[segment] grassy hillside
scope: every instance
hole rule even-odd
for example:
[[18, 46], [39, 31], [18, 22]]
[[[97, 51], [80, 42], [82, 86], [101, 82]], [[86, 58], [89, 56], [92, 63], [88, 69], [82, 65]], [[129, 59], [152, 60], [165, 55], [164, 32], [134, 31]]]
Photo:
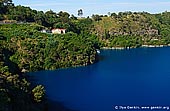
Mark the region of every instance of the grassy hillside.
[[[134, 38], [138, 38], [138, 41], [134, 41], [135, 42], [140, 42], [141, 44], [161, 44], [165, 45], [169, 44], [169, 39], [170, 37], [168, 32], [169, 30], [170, 24], [170, 20], [168, 19], [170, 15], [170, 13], [168, 12], [164, 12], [160, 14], [151, 14], [144, 12], [139, 13], [135, 12], [134, 13], [130, 12], [121, 12], [117, 14], [114, 13], [107, 17], [100, 16], [100, 19], [95, 21], [94, 17], [93, 19], [94, 19], [93, 25], [94, 23], [93, 34], [94, 32], [98, 36], [105, 46], [122, 46], [124, 47], [128, 40], [129, 37], [129, 40], [133, 41], [133, 39]], [[121, 41], [122, 43], [123, 44], [114, 42], [116, 41], [119, 42]], [[132, 46], [127, 44], [126, 46]]]

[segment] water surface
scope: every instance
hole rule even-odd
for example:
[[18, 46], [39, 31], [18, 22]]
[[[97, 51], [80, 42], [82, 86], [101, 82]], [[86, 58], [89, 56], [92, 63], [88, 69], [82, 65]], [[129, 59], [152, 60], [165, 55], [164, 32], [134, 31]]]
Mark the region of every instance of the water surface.
[[84, 67], [75, 68], [63, 69], [52, 71], [43, 71], [32, 73], [31, 74], [34, 78], [37, 84], [42, 84], [45, 86], [47, 95], [50, 100], [61, 102], [65, 106], [71, 109], [82, 111], [111, 111], [115, 110], [115, 106], [125, 105], [126, 106], [130, 105], [133, 106], [170, 106], [170, 47], [165, 47], [163, 48], [142, 48], [127, 50], [102, 50], [100, 54], [102, 59], [97, 63]]

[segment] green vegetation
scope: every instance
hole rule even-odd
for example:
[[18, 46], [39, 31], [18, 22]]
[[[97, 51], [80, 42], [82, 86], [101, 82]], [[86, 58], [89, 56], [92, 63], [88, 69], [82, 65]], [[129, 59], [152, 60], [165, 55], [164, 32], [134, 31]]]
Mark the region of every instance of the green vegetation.
[[132, 36], [116, 36], [114, 37], [110, 37], [109, 39], [110, 43], [108, 43], [104, 44], [108, 47], [118, 47], [133, 48], [140, 47], [142, 45], [142, 41], [140, 37]]
[[[42, 111], [47, 109], [46, 101], [44, 101], [45, 91], [43, 85], [33, 86], [28, 82], [24, 73], [26, 72], [42, 70], [51, 70], [61, 68], [71, 67], [91, 64], [95, 62], [97, 54], [95, 49], [99, 47], [98, 37], [88, 32], [92, 26], [92, 19], [88, 18], [77, 19], [74, 15], [70, 16], [67, 12], [62, 12], [56, 13], [51, 10], [45, 13], [41, 11], [32, 10], [28, 7], [20, 6], [13, 6], [12, 1], [6, 0], [0, 0], [0, 6], [2, 10], [0, 10], [0, 20], [2, 20], [0, 26], [0, 111]], [[67, 34], [61, 34], [41, 33], [41, 29], [46, 29], [50, 30], [53, 28], [67, 28]]]
[[[34, 88], [32, 88], [30, 87], [30, 83], [26, 80], [25, 76], [19, 70], [17, 66], [18, 65], [14, 63], [10, 60], [10, 56], [13, 54], [6, 45], [7, 45], [6, 42], [7, 38], [1, 33], [0, 34], [0, 111], [42, 111], [44, 106], [43, 107], [44, 102], [42, 101], [44, 97], [44, 91], [42, 86], [40, 90], [38, 86]], [[38, 99], [38, 101], [35, 99], [33, 98], [36, 98]], [[41, 96], [37, 98], [37, 96]], [[37, 91], [38, 90], [40, 91]], [[41, 103], [38, 103], [39, 102]]]
[[114, 13], [110, 13], [109, 15], [111, 15], [109, 17], [105, 17], [97, 15], [93, 15], [92, 17], [95, 22], [93, 22], [94, 25], [92, 34], [93, 33], [95, 33], [100, 39], [103, 42], [104, 46], [111, 47], [138, 47], [142, 45], [168, 45], [170, 42], [169, 43], [170, 37], [169, 31], [170, 25], [170, 21], [169, 16], [170, 18], [170, 12], [165, 12], [158, 14], [150, 14], [146, 12], [119, 12], [118, 14]]
[[[84, 65], [93, 64], [96, 60], [96, 49], [98, 45], [97, 37], [95, 35], [87, 34], [85, 30], [78, 34], [71, 32], [64, 34], [55, 34], [41, 33], [40, 30], [45, 27], [35, 24], [31, 23], [29, 24], [6, 24], [0, 25], [0, 39], [1, 51], [0, 56], [1, 54], [0, 79], [0, 94], [2, 95], [0, 99], [0, 105], [0, 110], [11, 111], [18, 111], [18, 109], [23, 109], [21, 110], [27, 111], [38, 110], [33, 106], [38, 105], [40, 110], [44, 107], [42, 107], [43, 102], [41, 102], [44, 96], [44, 90], [43, 86], [38, 86], [32, 89], [29, 82], [27, 82], [24, 76], [21, 72], [25, 72], [43, 70], [62, 68], [69, 67]], [[84, 23], [84, 28], [88, 24], [88, 19], [83, 19], [78, 22], [83, 25]], [[10, 109], [4, 109], [8, 107]], [[84, 22], [87, 22], [85, 25]]]
[[[45, 90], [42, 85], [32, 87], [26, 79], [24, 73], [26, 72], [42, 70], [52, 70], [62, 68], [72, 67], [93, 64], [97, 59], [96, 49], [100, 49], [102, 47], [114, 47], [135, 48], [144, 45], [170, 45], [170, 12], [165, 12], [158, 14], [150, 14], [146, 12], [119, 12], [118, 14], [109, 12], [108, 15], [92, 15], [92, 18], [82, 18], [83, 13], [82, 9], [78, 10], [78, 18], [66, 12], [62, 12], [57, 13], [50, 10], [46, 12], [33, 10], [29, 7], [19, 6], [14, 5], [11, 0], [0, 0], [0, 70], [0, 111], [38, 111], [43, 110]], [[50, 30], [54, 28], [63, 28], [67, 29], [67, 34], [61, 34], [41, 33], [41, 30], [46, 29]]]
[[[13, 22], [18, 21], [23, 22], [21, 23], [33, 22], [48, 28], [48, 29], [57, 28], [66, 28], [68, 32], [72, 32], [78, 34], [79, 36], [82, 32], [89, 33], [97, 35], [97, 36], [102, 44], [106, 47], [129, 47], [127, 46], [134, 47], [138, 47], [142, 45], [168, 45], [170, 40], [169, 41], [170, 36], [169, 32], [170, 26], [170, 12], [165, 12], [158, 14], [152, 14], [145, 12], [119, 12], [118, 14], [109, 12], [108, 15], [92, 15], [92, 19], [90, 18], [79, 18], [79, 19], [73, 15], [70, 16], [70, 14], [66, 12], [62, 12], [57, 13], [50, 10], [46, 12], [33, 10], [29, 7], [19, 6], [14, 6], [14, 5], [11, 0], [1, 0], [1, 5], [2, 9], [0, 12], [0, 19], [3, 20], [13, 20]], [[78, 16], [82, 17], [83, 13], [83, 10], [79, 8], [78, 12]], [[130, 39], [133, 38], [133, 40]]]
[[32, 91], [34, 100], [37, 102], [41, 102], [43, 97], [44, 97], [45, 93], [44, 87], [41, 85], [39, 85], [35, 87]]
[[4, 47], [9, 49], [12, 53], [9, 59], [13, 62], [17, 64], [20, 70], [30, 71], [34, 71], [46, 69], [53, 69], [69, 67], [75, 66], [86, 65], [94, 63], [96, 59], [96, 51], [97, 43], [94, 38], [94, 40], [91, 39], [96, 37], [89, 34], [84, 35], [86, 34], [83, 33], [78, 35], [78, 34], [70, 32], [69, 33], [60, 35], [61, 34], [48, 34], [39, 32], [37, 29], [41, 29], [43, 27], [35, 24], [8, 24], [4, 25], [1, 25], [0, 29], [3, 36], [7, 38]]

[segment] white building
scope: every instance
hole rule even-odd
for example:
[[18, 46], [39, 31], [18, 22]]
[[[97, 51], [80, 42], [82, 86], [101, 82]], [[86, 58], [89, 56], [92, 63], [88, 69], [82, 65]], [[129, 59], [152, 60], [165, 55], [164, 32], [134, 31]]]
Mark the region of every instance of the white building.
[[47, 33], [48, 32], [44, 29], [40, 31], [43, 33]]
[[66, 29], [62, 29], [56, 28], [58, 29], [52, 29], [52, 33], [55, 34], [65, 34], [66, 33]]

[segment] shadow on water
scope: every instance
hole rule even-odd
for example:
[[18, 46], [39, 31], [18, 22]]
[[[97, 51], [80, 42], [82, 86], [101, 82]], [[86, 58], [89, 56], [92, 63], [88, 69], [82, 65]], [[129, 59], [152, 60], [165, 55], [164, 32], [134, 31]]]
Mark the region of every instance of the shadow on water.
[[165, 48], [150, 48], [146, 49], [142, 48], [140, 49], [124, 50], [120, 51], [104, 50], [99, 56], [100, 61], [96, 64], [91, 65], [86, 67], [74, 68], [65, 70], [48, 71], [44, 71], [30, 74], [28, 75], [32, 77], [30, 81], [35, 84], [43, 84], [48, 90], [48, 96], [45, 96], [47, 100], [49, 96], [49, 99], [45, 105], [47, 110], [43, 111], [76, 111], [73, 109], [77, 109], [83, 111], [110, 111], [114, 110], [111, 106], [122, 105], [133, 105], [142, 105], [151, 106], [160, 105], [167, 106], [170, 101], [169, 95], [170, 91], [168, 87], [170, 87], [169, 65], [169, 61], [170, 51]]
[[55, 101], [51, 100], [48, 100], [48, 107], [46, 111], [79, 111], [77, 110], [70, 109], [64, 106], [62, 102]]
[[[62, 102], [58, 101], [56, 101], [48, 99], [47, 95], [46, 94], [46, 99], [44, 100], [45, 104], [43, 105], [44, 107], [44, 111], [78, 111], [80, 110], [75, 110], [68, 108], [65, 106], [64, 105]], [[36, 85], [40, 85], [39, 84], [38, 80], [33, 77], [34, 76], [27, 75], [28, 80], [31, 81], [31, 88], [35, 87]]]

